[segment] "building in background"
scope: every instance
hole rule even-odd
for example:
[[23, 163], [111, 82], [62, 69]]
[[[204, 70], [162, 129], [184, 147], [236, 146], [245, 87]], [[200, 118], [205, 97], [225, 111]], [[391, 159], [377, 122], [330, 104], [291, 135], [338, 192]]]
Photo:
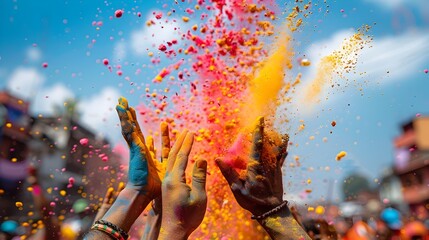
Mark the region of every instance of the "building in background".
[[402, 193], [403, 199], [408, 206], [412, 215], [420, 220], [424, 220], [429, 218], [428, 208], [429, 204], [429, 121], [429, 117], [418, 117], [407, 123], [402, 126], [403, 133], [394, 139], [394, 145], [396, 153], [395, 163], [393, 168], [393, 172], [400, 180], [402, 187]]
[[16, 207], [9, 208], [4, 206], [15, 205], [14, 197], [19, 194], [21, 186], [27, 175], [27, 171], [28, 161], [27, 157], [29, 149], [27, 144], [28, 144], [30, 138], [29, 133], [31, 126], [30, 116], [28, 112], [29, 108], [29, 103], [9, 94], [8, 92], [2, 91], [0, 93], [0, 206], [2, 206], [0, 210], [0, 216], [7, 216], [16, 210]]
[[[81, 208], [83, 202], [91, 209], [90, 204], [97, 204], [104, 195], [108, 187], [121, 181], [123, 175], [120, 170], [120, 164], [119, 155], [113, 153], [108, 142], [83, 126], [79, 122], [74, 108], [65, 108], [60, 111], [55, 111], [55, 117], [47, 117], [41, 116], [31, 117], [29, 113], [29, 103], [11, 95], [6, 92], [0, 92], [0, 218], [9, 217], [21, 222], [33, 217], [38, 217], [33, 205], [32, 196], [27, 187], [29, 186], [26, 180], [29, 167], [36, 168], [38, 180], [49, 202], [55, 202], [54, 212], [58, 215], [68, 215], [77, 201]], [[19, 210], [14, 203], [21, 202], [25, 205]], [[35, 216], [27, 216], [30, 211], [35, 211]]]

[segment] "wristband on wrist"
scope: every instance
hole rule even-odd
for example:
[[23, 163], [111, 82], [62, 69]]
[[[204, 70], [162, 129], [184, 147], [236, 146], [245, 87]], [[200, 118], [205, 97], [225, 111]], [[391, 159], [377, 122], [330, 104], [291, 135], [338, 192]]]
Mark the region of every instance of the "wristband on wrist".
[[266, 217], [275, 213], [279, 211], [285, 207], [287, 206], [288, 202], [289, 201], [284, 200], [280, 205], [270, 210], [269, 211], [258, 216], [253, 215], [252, 214], [251, 219], [260, 220], [266, 218]]
[[104, 220], [97, 220], [91, 228], [91, 230], [96, 230], [101, 231], [107, 234], [112, 237], [116, 240], [125, 240], [129, 237], [127, 233], [123, 230], [114, 224]]

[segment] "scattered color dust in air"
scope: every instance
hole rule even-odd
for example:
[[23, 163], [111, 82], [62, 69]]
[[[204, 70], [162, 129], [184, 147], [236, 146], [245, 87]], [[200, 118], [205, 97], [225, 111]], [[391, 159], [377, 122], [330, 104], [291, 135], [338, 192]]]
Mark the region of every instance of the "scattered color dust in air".
[[[237, 169], [246, 169], [245, 157], [250, 149], [250, 131], [258, 116], [266, 116], [269, 135], [275, 140], [279, 136], [273, 129], [277, 107], [291, 101], [290, 90], [301, 82], [301, 73], [292, 81], [285, 81], [292, 76], [285, 77], [292, 68], [293, 53], [291, 46], [292, 38], [284, 31], [295, 32], [303, 23], [301, 16], [306, 17], [311, 6], [307, 4], [300, 8], [294, 7], [284, 23], [279, 15], [279, 9], [273, 4], [260, 1], [221, 1], [213, 0], [209, 2], [199, 1], [193, 9], [188, 8], [185, 12], [190, 15], [201, 12], [199, 24], [191, 25], [191, 18], [182, 15], [180, 20], [189, 25], [189, 29], [181, 29], [180, 36], [158, 46], [158, 51], [170, 60], [174, 62], [159, 71], [152, 80], [153, 84], [146, 84], [144, 96], [149, 100], [137, 107], [141, 123], [156, 140], [159, 136], [159, 124], [163, 121], [169, 122], [172, 137], [184, 127], [196, 132], [195, 142], [191, 159], [208, 159], [208, 206], [204, 221], [193, 234], [193, 238], [236, 239], [253, 238], [260, 239], [268, 237], [261, 227], [251, 220], [248, 212], [239, 207], [214, 162], [215, 158], [223, 158]], [[319, 95], [322, 88], [335, 75], [339, 75], [340, 69], [351, 70], [356, 63], [356, 59], [352, 57], [364, 43], [361, 39], [362, 34], [358, 33], [350, 39], [344, 42], [341, 49], [324, 58], [314, 84], [305, 93], [311, 101]], [[147, 27], [152, 27], [161, 20], [166, 19], [164, 23], [168, 22], [168, 16], [163, 16], [158, 13], [147, 23]], [[153, 52], [148, 52], [154, 65], [160, 61]], [[286, 118], [280, 121], [287, 122]]]
[[322, 58], [318, 65], [318, 66], [315, 78], [311, 81], [303, 91], [305, 97], [304, 100], [306, 104], [313, 104], [319, 101], [319, 98], [323, 89], [325, 89], [328, 84], [332, 84], [334, 77], [345, 78], [345, 74], [355, 71], [359, 53], [370, 41], [369, 37], [364, 34], [370, 29], [367, 25], [352, 36], [347, 39], [345, 39], [339, 48], [329, 55]]

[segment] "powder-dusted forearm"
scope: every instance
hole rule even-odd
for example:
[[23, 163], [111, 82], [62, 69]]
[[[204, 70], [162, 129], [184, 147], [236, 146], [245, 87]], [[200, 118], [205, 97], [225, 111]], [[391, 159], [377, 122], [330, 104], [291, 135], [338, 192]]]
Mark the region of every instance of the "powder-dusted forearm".
[[271, 237], [271, 238], [276, 240], [280, 239], [285, 240], [311, 240], [311, 239], [304, 230], [294, 218], [289, 209], [290, 208], [285, 208], [280, 211], [258, 221], [263, 227]]

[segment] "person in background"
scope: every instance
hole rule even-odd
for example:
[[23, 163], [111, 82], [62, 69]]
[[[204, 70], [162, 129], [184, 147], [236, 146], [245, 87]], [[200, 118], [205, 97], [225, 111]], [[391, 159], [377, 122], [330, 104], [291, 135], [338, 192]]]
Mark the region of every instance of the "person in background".
[[388, 232], [387, 239], [394, 240], [401, 240], [401, 229], [403, 225], [402, 220], [401, 213], [397, 210], [391, 207], [389, 207], [385, 209], [380, 213], [380, 219], [385, 223], [388, 228]]
[[0, 240], [12, 240], [19, 239], [17, 231], [19, 226], [17, 222], [12, 220], [6, 220], [0, 224]]
[[333, 225], [329, 225], [327, 221], [323, 219], [312, 219], [305, 221], [303, 224], [306, 231], [312, 240], [337, 240], [337, 233]]
[[401, 239], [406, 240], [429, 240], [429, 232], [425, 225], [421, 222], [416, 220], [410, 222], [405, 225], [401, 231]]

